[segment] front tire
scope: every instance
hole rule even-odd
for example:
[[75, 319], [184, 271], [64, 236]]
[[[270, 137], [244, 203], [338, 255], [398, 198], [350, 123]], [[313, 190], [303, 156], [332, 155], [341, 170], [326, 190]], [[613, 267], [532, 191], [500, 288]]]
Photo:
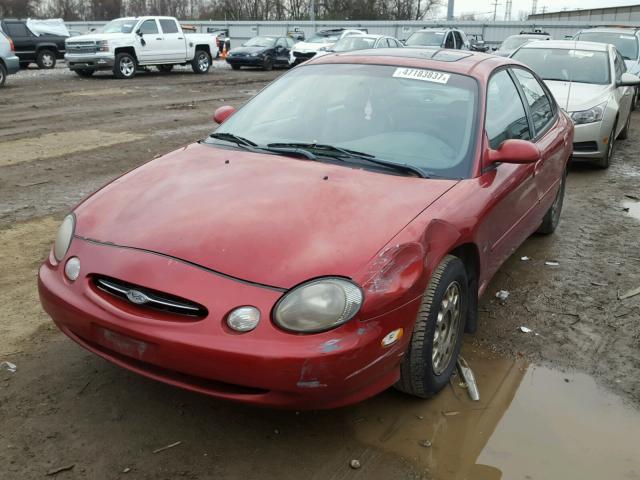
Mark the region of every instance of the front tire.
[[609, 140], [607, 144], [607, 148], [603, 157], [594, 161], [595, 166], [601, 169], [605, 169], [609, 168], [611, 159], [612, 158], [615, 144], [615, 134], [617, 126], [617, 119], [614, 124], [613, 128], [609, 136]]
[[0, 87], [2, 87], [6, 81], [7, 73], [6, 66], [5, 68], [4, 64], [0, 63]]
[[553, 203], [546, 213], [540, 226], [537, 231], [537, 233], [546, 235], [551, 234], [555, 231], [559, 223], [563, 204], [566, 184], [566, 171], [565, 171], [562, 178], [561, 183]]
[[137, 63], [135, 58], [129, 53], [124, 52], [116, 55], [115, 59], [114, 68], [113, 72], [115, 77], [119, 79], [131, 79], [135, 76], [137, 68]]
[[37, 65], [41, 69], [51, 69], [55, 67], [56, 63], [56, 57], [55, 52], [47, 49], [42, 49], [37, 53], [36, 60]]
[[194, 73], [199, 74], [207, 74], [211, 66], [211, 57], [206, 51], [202, 50], [196, 50], [194, 58], [191, 63]]
[[271, 71], [273, 68], [273, 62], [271, 58], [272, 57], [267, 56], [263, 61], [263, 65], [262, 66], [263, 70], [267, 71]]
[[630, 110], [624, 127], [623, 129], [618, 136], [618, 139], [623, 140], [624, 140], [628, 139], [629, 131], [631, 116], [631, 110]]
[[464, 264], [458, 257], [447, 255], [434, 271], [423, 297], [407, 352], [401, 365], [401, 376], [395, 387], [401, 391], [422, 398], [429, 398], [447, 385], [456, 365], [461, 346], [468, 306], [468, 280]]

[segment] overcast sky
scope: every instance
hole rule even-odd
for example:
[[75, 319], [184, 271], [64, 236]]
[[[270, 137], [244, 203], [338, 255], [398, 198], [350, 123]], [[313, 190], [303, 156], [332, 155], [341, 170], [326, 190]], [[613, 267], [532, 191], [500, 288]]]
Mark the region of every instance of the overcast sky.
[[[547, 12], [556, 11], [566, 8], [570, 10], [632, 5], [640, 3], [640, 0], [634, 2], [633, 0], [538, 0], [537, 5], [537, 12], [541, 14], [543, 7], [546, 7]], [[490, 15], [492, 16], [494, 8], [492, 0], [455, 0], [455, 16], [459, 15], [463, 13], [476, 13]], [[532, 4], [532, 0], [512, 0], [512, 19], [518, 18], [518, 11], [524, 11], [531, 12]], [[503, 19], [506, 0], [498, 0], [497, 15], [497, 19]], [[446, 15], [446, 6], [441, 10], [441, 15]]]

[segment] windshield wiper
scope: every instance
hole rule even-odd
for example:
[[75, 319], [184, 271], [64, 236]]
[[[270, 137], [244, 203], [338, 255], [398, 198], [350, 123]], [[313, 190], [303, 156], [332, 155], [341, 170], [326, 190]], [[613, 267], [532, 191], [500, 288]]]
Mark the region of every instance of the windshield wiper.
[[266, 147], [275, 148], [284, 148], [288, 147], [300, 149], [301, 148], [311, 150], [319, 151], [322, 155], [340, 159], [347, 157], [351, 157], [398, 171], [414, 174], [422, 178], [428, 178], [422, 170], [416, 167], [406, 164], [401, 164], [378, 159], [374, 155], [349, 149], [326, 144], [300, 143], [271, 143]]
[[256, 143], [250, 140], [240, 136], [231, 133], [223, 132], [215, 132], [209, 135], [212, 138], [223, 140], [235, 143], [238, 145], [248, 147], [256, 147], [257, 145]]

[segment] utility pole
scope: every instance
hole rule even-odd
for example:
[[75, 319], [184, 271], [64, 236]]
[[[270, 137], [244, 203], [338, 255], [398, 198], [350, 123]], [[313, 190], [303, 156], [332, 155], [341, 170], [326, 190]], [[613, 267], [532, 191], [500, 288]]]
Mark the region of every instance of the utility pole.
[[510, 21], [511, 20], [512, 12], [512, 0], [506, 0], [505, 13], [505, 19], [506, 21]]
[[315, 0], [311, 0], [310, 2], [309, 9], [309, 16], [311, 21], [315, 23]]
[[493, 20], [495, 23], [497, 14], [497, 9], [498, 5], [502, 5], [498, 3], [498, 0], [494, 0], [493, 4], [494, 8], [493, 15]]
[[532, 5], [531, 14], [535, 15], [537, 12], [537, 0], [532, 0]]
[[447, 19], [448, 21], [452, 21], [454, 17], [454, 0], [448, 0], [447, 11]]

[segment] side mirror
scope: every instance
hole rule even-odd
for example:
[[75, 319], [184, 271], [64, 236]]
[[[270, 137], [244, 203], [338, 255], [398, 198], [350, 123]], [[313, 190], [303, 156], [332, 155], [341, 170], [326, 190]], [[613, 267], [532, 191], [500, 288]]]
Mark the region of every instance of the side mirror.
[[493, 51], [497, 51], [498, 49], [498, 47], [492, 47], [491, 51], [492, 50]]
[[92, 32], [96, 31], [96, 28], [92, 28], [88, 31]]
[[135, 32], [139, 37], [143, 37], [143, 34], [141, 30], [139, 29]]
[[623, 86], [635, 86], [640, 85], [640, 78], [637, 76], [633, 74], [626, 72], [621, 75], [621, 77], [620, 81], [616, 82], [616, 86], [620, 87]]
[[233, 114], [237, 110], [232, 106], [227, 106], [222, 106], [216, 109], [214, 113], [213, 119], [216, 124], [221, 124]]
[[518, 139], [510, 139], [504, 141], [497, 150], [488, 149], [483, 167], [487, 167], [496, 163], [524, 164], [533, 163], [540, 159], [540, 152], [537, 146], [531, 142]]

